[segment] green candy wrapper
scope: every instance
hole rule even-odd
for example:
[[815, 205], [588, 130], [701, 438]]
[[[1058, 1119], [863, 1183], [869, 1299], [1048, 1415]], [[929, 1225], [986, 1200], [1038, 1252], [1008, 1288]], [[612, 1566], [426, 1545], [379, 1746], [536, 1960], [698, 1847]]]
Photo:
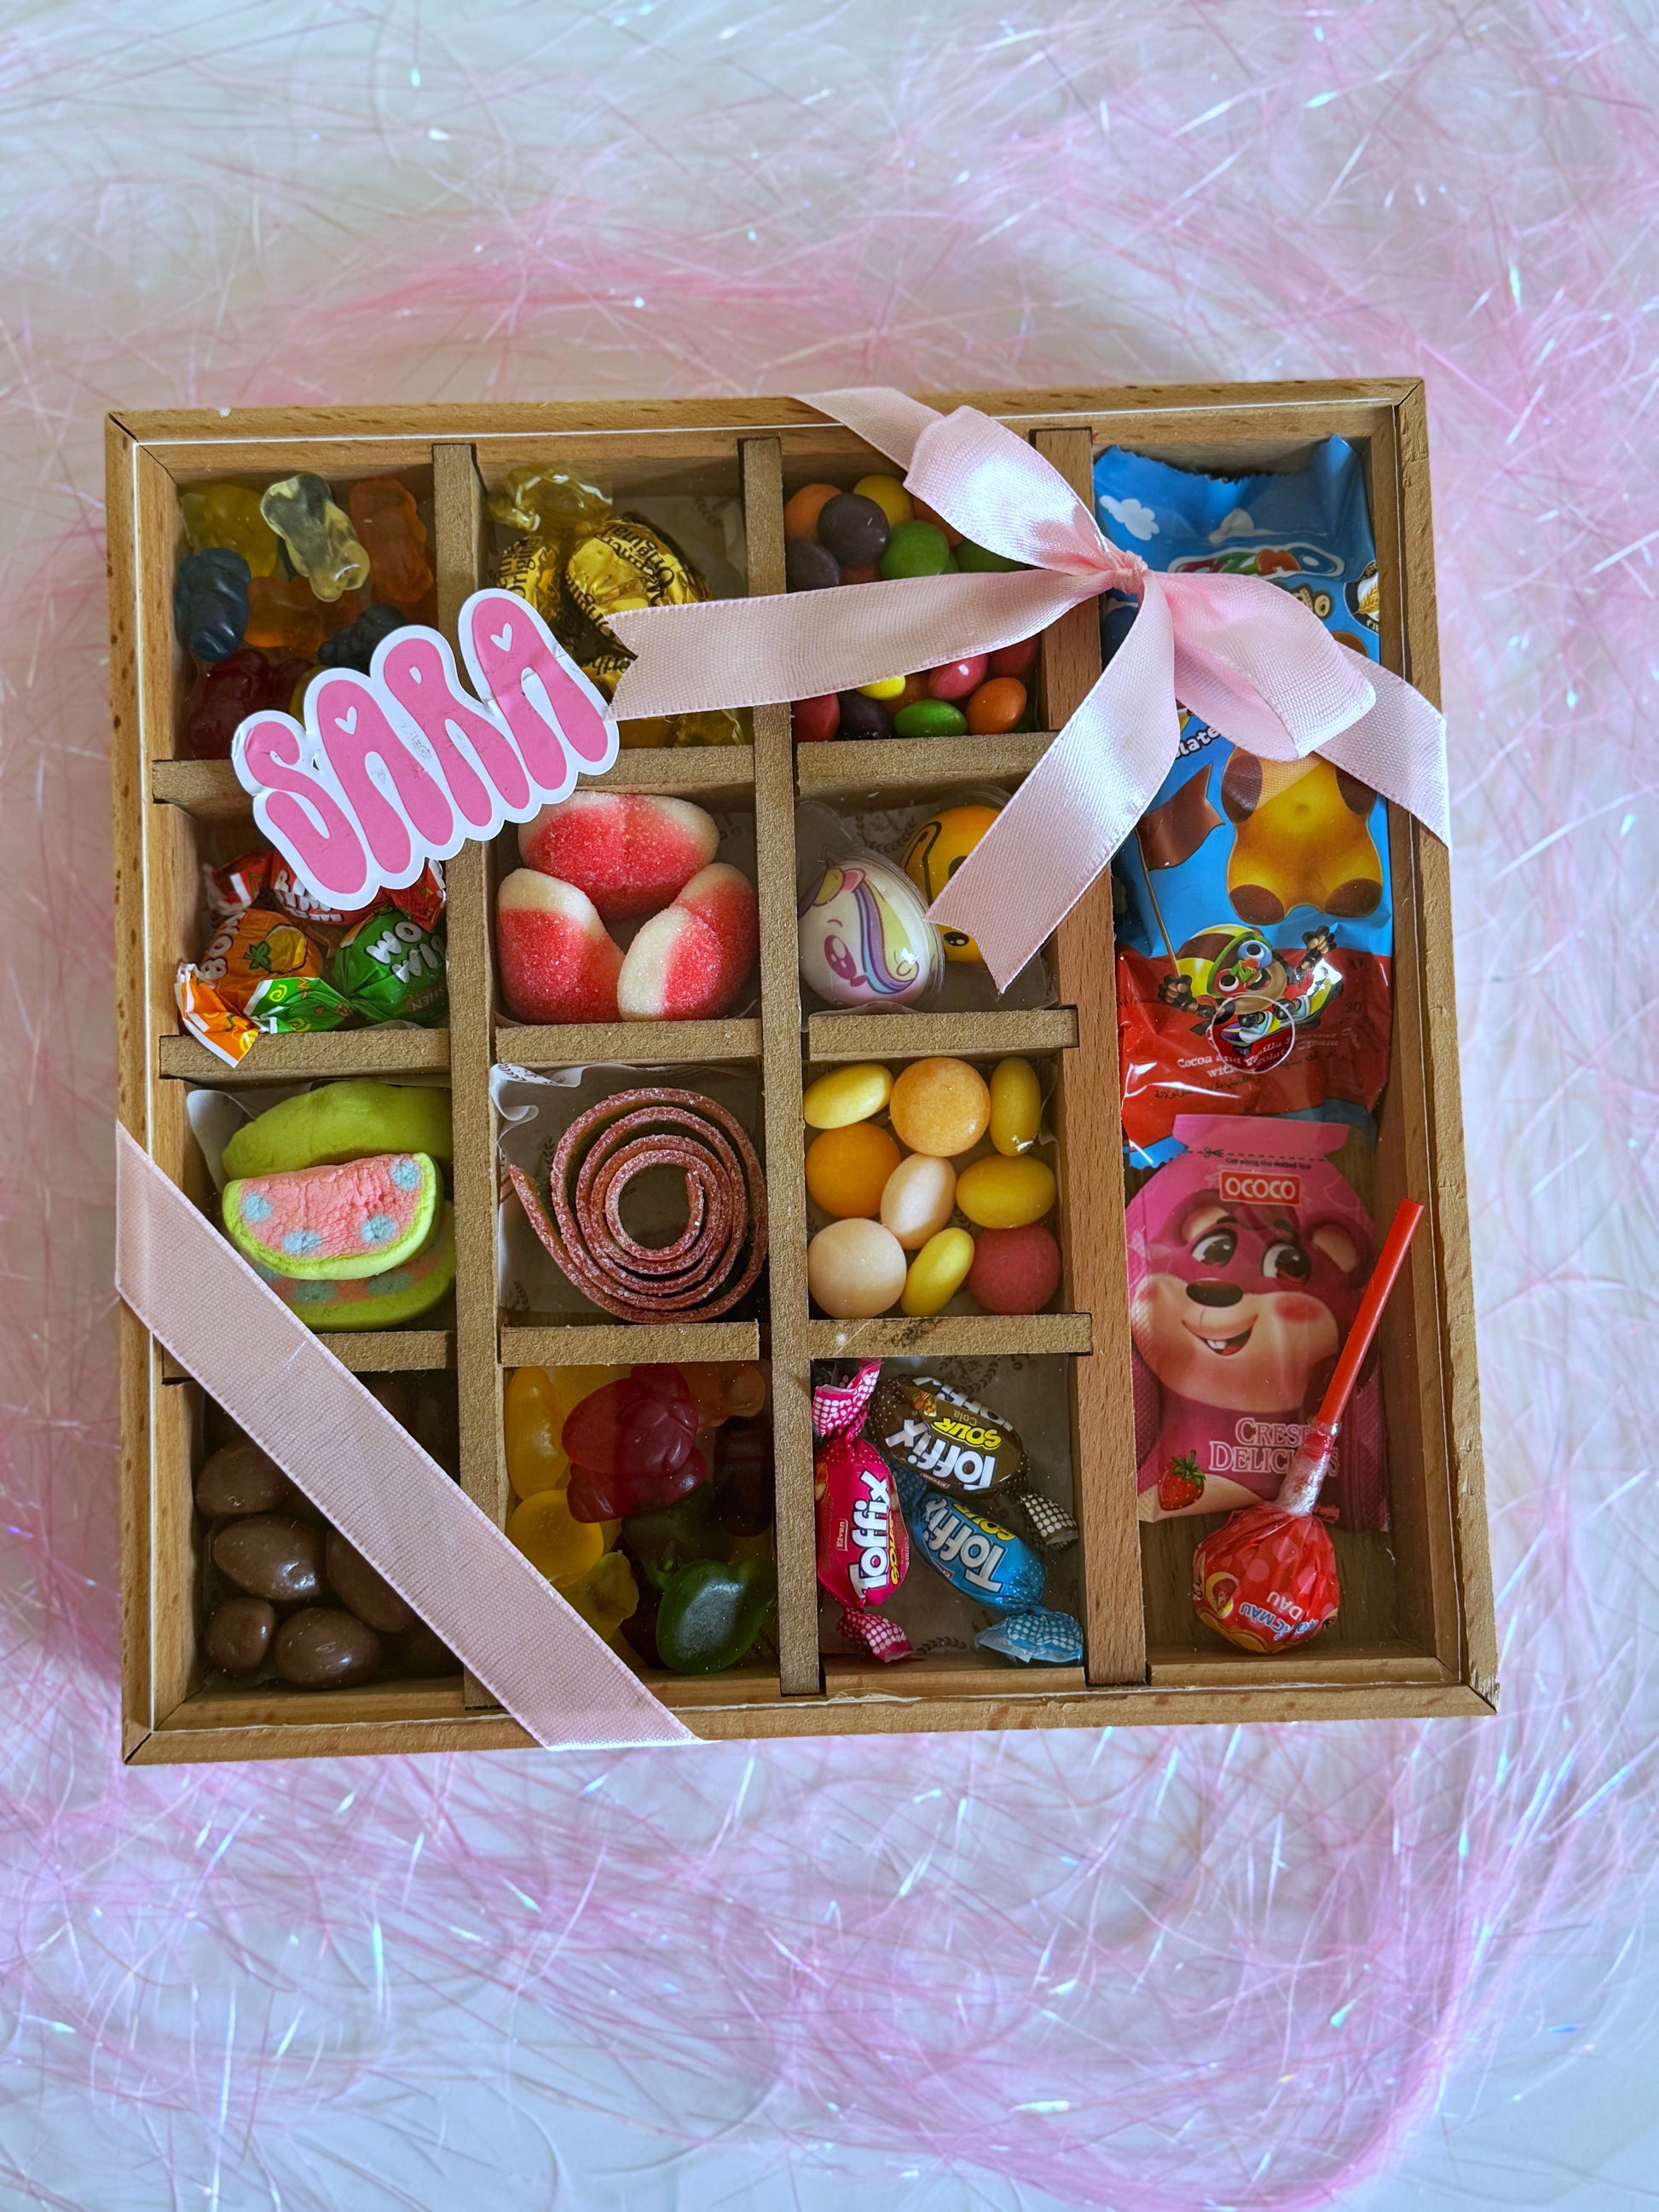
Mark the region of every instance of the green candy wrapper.
[[431, 928], [406, 914], [387, 908], [368, 917], [348, 931], [330, 957], [330, 981], [351, 1010], [369, 1024], [395, 1023], [426, 1027], [442, 1026], [448, 1019], [445, 933], [441, 923]]

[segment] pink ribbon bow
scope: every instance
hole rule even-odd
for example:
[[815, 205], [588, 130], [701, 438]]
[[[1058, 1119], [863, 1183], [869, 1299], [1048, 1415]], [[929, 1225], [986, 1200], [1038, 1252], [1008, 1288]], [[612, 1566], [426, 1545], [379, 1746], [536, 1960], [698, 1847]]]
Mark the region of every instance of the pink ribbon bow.
[[1139, 599], [1139, 611], [1121, 647], [929, 912], [933, 922], [973, 936], [999, 988], [1006, 988], [1109, 861], [1148, 806], [1177, 755], [1180, 702], [1242, 749], [1283, 763], [1318, 752], [1449, 840], [1443, 723], [1436, 708], [1402, 679], [1340, 645], [1296, 597], [1261, 578], [1204, 573], [1161, 574], [1106, 539], [1088, 507], [1042, 454], [1007, 427], [966, 406], [946, 416], [896, 391], [872, 387], [810, 395], [807, 401], [905, 469], [906, 489], [975, 543], [1026, 567], [1014, 572], [958, 574], [615, 614], [609, 623], [635, 659], [617, 688], [619, 720], [805, 698], [993, 651], [1030, 637], [1076, 605], [1112, 590]]

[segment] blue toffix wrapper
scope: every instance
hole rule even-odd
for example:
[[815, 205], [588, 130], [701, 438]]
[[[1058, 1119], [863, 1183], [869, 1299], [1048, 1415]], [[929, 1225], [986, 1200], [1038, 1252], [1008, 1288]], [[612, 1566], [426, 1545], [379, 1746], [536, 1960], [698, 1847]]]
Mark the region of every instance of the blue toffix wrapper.
[[[1389, 1049], [1392, 920], [1387, 804], [1371, 789], [1326, 760], [1261, 762], [1192, 714], [1183, 713], [1178, 758], [1114, 864], [1121, 908], [1118, 977], [1125, 1139], [1138, 1165], [1174, 1156], [1173, 1121], [1182, 1113], [1301, 1115], [1363, 1123], [1386, 1083]], [[1095, 464], [1096, 509], [1104, 533], [1158, 570], [1256, 575], [1299, 598], [1342, 644], [1372, 660], [1378, 659], [1378, 580], [1360, 461], [1344, 440], [1322, 443], [1304, 469], [1231, 480], [1209, 477], [1110, 448]], [[1102, 622], [1109, 654], [1127, 633], [1133, 606], [1108, 603]]]
[[975, 1635], [975, 1646], [998, 1652], [1024, 1663], [1079, 1665], [1083, 1661], [1084, 1644], [1080, 1626], [1072, 1615], [1049, 1608], [1039, 1607], [1008, 1615]]
[[951, 1497], [929, 1487], [907, 1468], [896, 1471], [901, 1500], [913, 1542], [920, 1554], [965, 1597], [999, 1612], [1015, 1612], [1041, 1605], [1047, 1574], [1040, 1556], [1018, 1535]]

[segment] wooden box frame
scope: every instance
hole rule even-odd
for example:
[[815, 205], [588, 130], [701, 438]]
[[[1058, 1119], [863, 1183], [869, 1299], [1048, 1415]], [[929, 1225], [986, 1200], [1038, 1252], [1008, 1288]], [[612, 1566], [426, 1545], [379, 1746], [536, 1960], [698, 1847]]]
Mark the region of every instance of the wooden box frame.
[[[1201, 1637], [1181, 1589], [1193, 1525], [1135, 1521], [1110, 890], [1103, 878], [1063, 925], [1052, 947], [1060, 1005], [1033, 1012], [800, 1016], [794, 927], [796, 799], [1015, 782], [1040, 757], [1047, 735], [792, 747], [787, 707], [756, 709], [753, 748], [623, 752], [605, 785], [750, 803], [757, 814], [763, 947], [757, 1018], [543, 1031], [508, 1024], [492, 996], [491, 850], [470, 845], [449, 866], [450, 1030], [261, 1038], [233, 1079], [240, 1086], [356, 1073], [449, 1083], [454, 1096], [458, 1283], [453, 1325], [330, 1340], [359, 1370], [446, 1370], [457, 1380], [460, 1480], [485, 1511], [505, 1516], [502, 1375], [516, 1364], [559, 1360], [770, 1357], [777, 1462], [778, 1665], [702, 1680], [652, 1677], [659, 1693], [703, 1737], [1486, 1713], [1494, 1709], [1496, 1668], [1467, 1224], [1446, 852], [1401, 814], [1391, 834], [1396, 916], [1393, 1058], [1373, 1169], [1379, 1216], [1408, 1188], [1431, 1207], [1382, 1341], [1393, 1522], [1389, 1536], [1342, 1538], [1344, 1611], [1334, 1629], [1299, 1655], [1256, 1660]], [[555, 459], [617, 489], [735, 491], [744, 504], [750, 592], [782, 589], [785, 489], [823, 476], [849, 483], [872, 462], [866, 448], [792, 399], [174, 412], [111, 416], [107, 425], [120, 1120], [165, 1171], [200, 1200], [207, 1195], [184, 1109], [189, 1085], [233, 1080], [198, 1043], [177, 1034], [173, 971], [199, 943], [198, 854], [222, 851], [249, 812], [228, 764], [173, 757], [184, 668], [169, 616], [182, 485], [311, 470], [335, 482], [395, 470], [432, 494], [441, 621], [448, 629], [486, 563], [485, 489], [516, 465]], [[945, 1355], [1051, 1352], [1069, 1365], [1086, 1661], [1079, 1669], [1028, 1669], [968, 1657], [892, 1668], [819, 1654], [807, 1387], [814, 1356], [923, 1351]], [[495, 1136], [488, 1079], [497, 1057], [523, 1065], [737, 1063], [758, 1069], [772, 1219], [769, 1323], [531, 1329], [504, 1324], [495, 1308]], [[835, 1324], [809, 1315], [800, 1106], [804, 1064], [944, 1051], [976, 1057], [1030, 1050], [1057, 1059], [1066, 1311], [1018, 1320], [978, 1315]], [[205, 1690], [197, 1647], [198, 1538], [190, 1494], [201, 1393], [122, 1310], [124, 1753], [140, 1763], [521, 1746], [526, 1734], [465, 1678], [329, 1692]], [[1274, 466], [1333, 433], [1354, 441], [1366, 465], [1376, 541], [1383, 660], [1437, 696], [1437, 655], [1424, 389], [1414, 379], [927, 396], [943, 408], [968, 400], [1030, 436], [1087, 498], [1091, 453], [1109, 441], [1195, 466]], [[1060, 623], [1044, 641], [1039, 696], [1045, 732], [1061, 724], [1099, 670], [1093, 605]]]

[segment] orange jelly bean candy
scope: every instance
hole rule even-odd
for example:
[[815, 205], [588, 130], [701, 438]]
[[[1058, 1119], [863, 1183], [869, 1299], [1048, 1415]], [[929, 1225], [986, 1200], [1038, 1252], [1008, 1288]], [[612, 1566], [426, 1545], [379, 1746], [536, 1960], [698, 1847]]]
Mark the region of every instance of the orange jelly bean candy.
[[996, 734], [1013, 730], [1025, 712], [1027, 696], [1025, 685], [1014, 678], [997, 677], [982, 683], [967, 702], [966, 713], [969, 732], [977, 734]]
[[901, 1159], [900, 1149], [889, 1131], [866, 1121], [822, 1132], [807, 1150], [805, 1174], [810, 1195], [825, 1212], [840, 1218], [873, 1218], [878, 1213], [883, 1190]]
[[786, 539], [816, 538], [819, 516], [824, 506], [839, 495], [839, 487], [816, 483], [807, 484], [795, 492], [785, 504], [783, 516]]

